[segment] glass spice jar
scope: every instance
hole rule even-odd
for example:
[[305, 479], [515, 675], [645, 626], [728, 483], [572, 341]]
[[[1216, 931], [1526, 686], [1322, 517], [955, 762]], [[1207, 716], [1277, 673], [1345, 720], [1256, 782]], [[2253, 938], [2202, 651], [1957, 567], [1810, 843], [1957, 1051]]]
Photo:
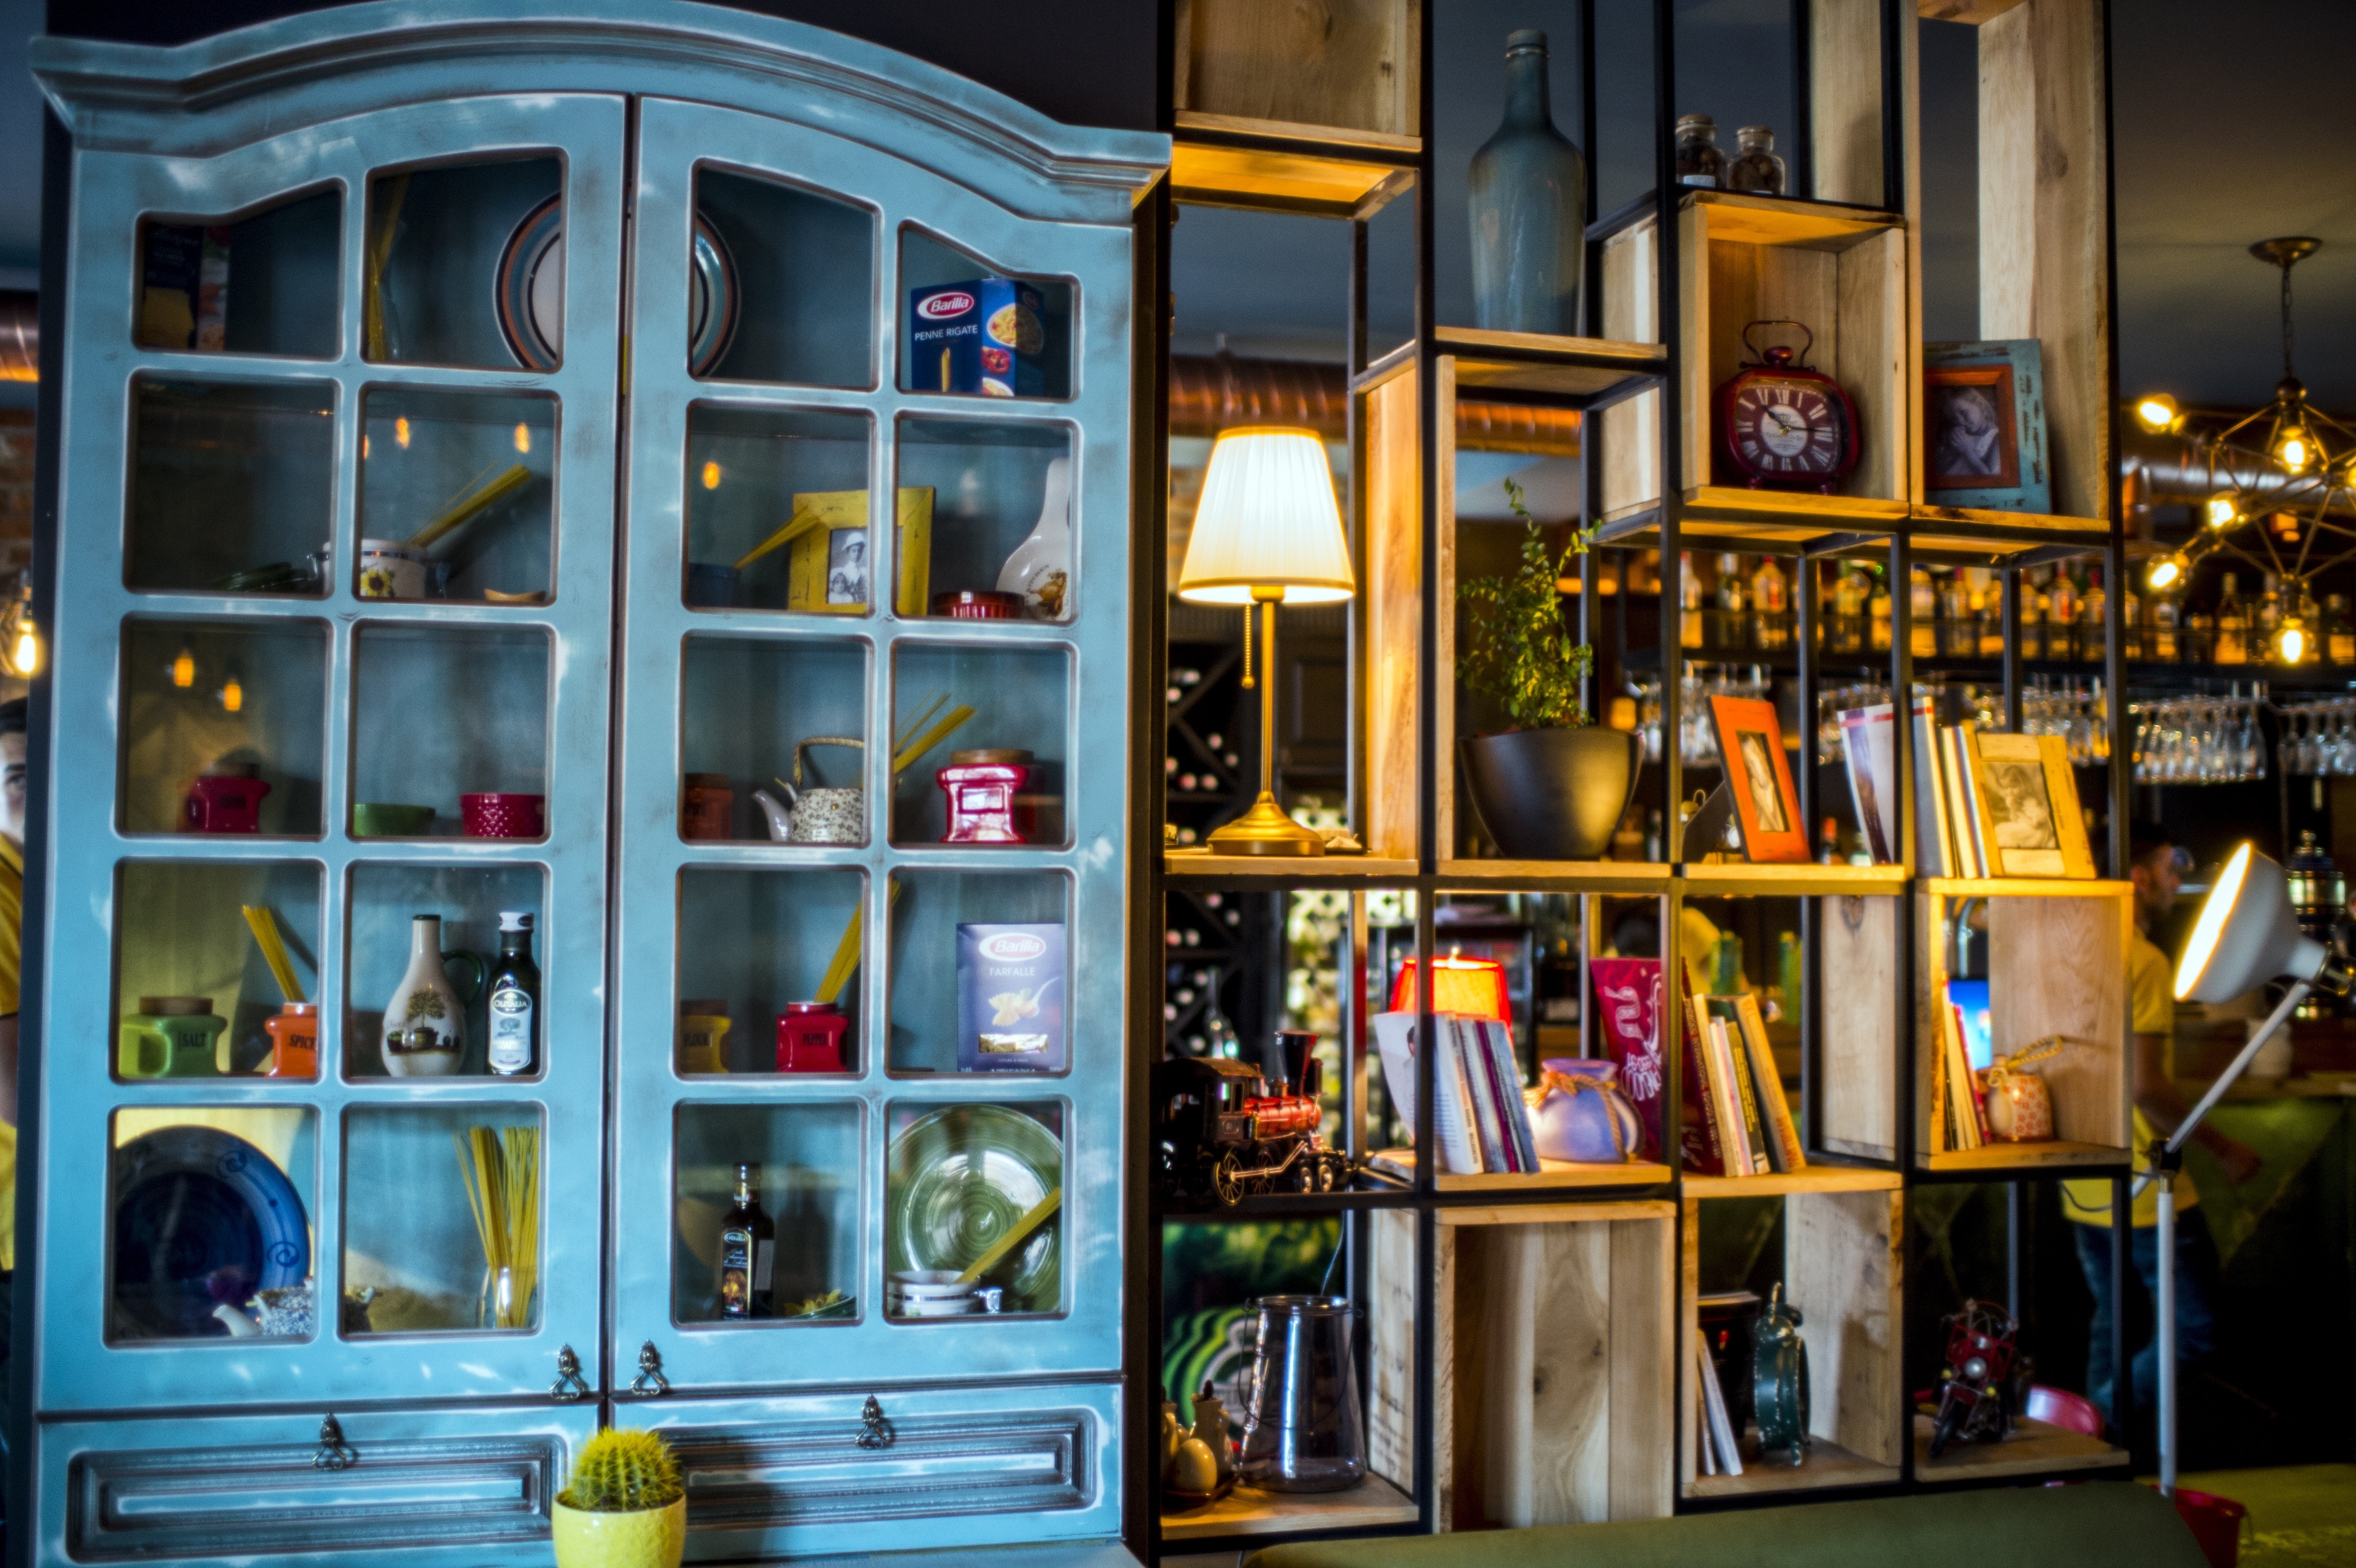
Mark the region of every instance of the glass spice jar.
[[1676, 172], [1679, 185], [1719, 189], [1725, 185], [1727, 167], [1726, 157], [1717, 143], [1717, 131], [1713, 118], [1705, 114], [1687, 114], [1678, 119], [1676, 135]]
[[1774, 138], [1771, 126], [1756, 125], [1738, 129], [1738, 154], [1726, 171], [1725, 187], [1733, 191], [1778, 196], [1787, 194], [1787, 174], [1785, 163], [1774, 151]]

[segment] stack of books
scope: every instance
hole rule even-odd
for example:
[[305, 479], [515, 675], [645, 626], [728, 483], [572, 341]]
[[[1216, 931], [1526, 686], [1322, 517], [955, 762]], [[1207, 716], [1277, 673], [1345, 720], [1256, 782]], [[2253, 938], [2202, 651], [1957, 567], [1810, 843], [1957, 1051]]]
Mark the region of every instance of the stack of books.
[[[1509, 1027], [1502, 1021], [1440, 1013], [1433, 1018], [1440, 1048], [1433, 1064], [1434, 1101], [1432, 1119], [1442, 1170], [1450, 1174], [1536, 1174], [1541, 1169]], [[1416, 1125], [1416, 1013], [1404, 1011], [1378, 1014], [1371, 1019], [1392, 1101], [1403, 1124], [1411, 1130]]]
[[[1989, 1141], [1984, 1083], [1973, 1068], [1971, 1042], [1975, 1021], [1954, 992], [1957, 982], [1951, 982], [1939, 1008], [1940, 1034], [1933, 1061], [1930, 1150], [1934, 1153], [1976, 1149]], [[1978, 1027], [1985, 1030], [1984, 1018]]]
[[[2063, 738], [1984, 731], [1972, 720], [1947, 725], [1937, 720], [1933, 696], [1917, 687], [1912, 703], [1910, 769], [1917, 873], [1935, 878], [2094, 877], [2089, 837]], [[1869, 850], [1878, 864], [1901, 859], [1891, 704], [1845, 710], [1839, 715], [1845, 761], [1858, 816]]]
[[1687, 1124], [1687, 1168], [1706, 1174], [1742, 1177], [1785, 1173], [1806, 1168], [1804, 1147], [1787, 1104], [1756, 998], [1748, 995], [1687, 997], [1687, 1100], [1700, 1107], [1699, 1121]]

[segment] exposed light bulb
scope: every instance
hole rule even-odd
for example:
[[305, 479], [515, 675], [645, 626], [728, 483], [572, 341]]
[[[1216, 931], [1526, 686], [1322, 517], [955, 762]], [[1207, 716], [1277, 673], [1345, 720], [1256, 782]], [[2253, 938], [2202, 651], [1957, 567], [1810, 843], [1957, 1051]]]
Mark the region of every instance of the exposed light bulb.
[[2284, 622], [2276, 633], [2276, 651], [2283, 663], [2296, 665], [2303, 660], [2308, 645], [2308, 635], [2301, 622], [2295, 618]]
[[2174, 399], [2166, 393], [2147, 395], [2136, 404], [2136, 415], [2147, 429], [2156, 433], [2167, 432], [2174, 425], [2179, 416], [2179, 408]]
[[721, 483], [723, 472], [721, 465], [715, 461], [707, 461], [702, 466], [701, 477], [703, 487], [709, 490], [716, 489]]
[[169, 676], [175, 688], [187, 689], [193, 687], [196, 676], [196, 663], [192, 651], [185, 646], [176, 656], [169, 667]]
[[241, 685], [233, 672], [228, 677], [220, 694], [220, 700], [224, 710], [230, 713], [237, 713], [241, 710], [243, 695]]
[[530, 453], [531, 443], [530, 429], [526, 423], [519, 422], [515, 428], [513, 439], [515, 449], [519, 453]]
[[2179, 582], [2184, 575], [2186, 562], [2181, 555], [2171, 555], [2155, 560], [2147, 572], [2147, 584], [2153, 591], [2163, 591]]
[[2224, 528], [2236, 520], [2236, 507], [2231, 496], [2222, 493], [2211, 497], [2207, 504], [2206, 516], [2207, 526], [2212, 528]]
[[28, 617], [21, 621], [11, 656], [11, 661], [19, 676], [29, 677], [37, 673], [40, 658], [40, 645], [34, 624]]
[[2301, 473], [2307, 468], [2312, 454], [2311, 443], [2303, 430], [2296, 428], [2285, 434], [2276, 450], [2276, 455], [2281, 466], [2287, 472], [2294, 474]]
[[396, 418], [394, 431], [397, 445], [403, 450], [408, 449], [411, 443], [411, 423], [405, 415]]

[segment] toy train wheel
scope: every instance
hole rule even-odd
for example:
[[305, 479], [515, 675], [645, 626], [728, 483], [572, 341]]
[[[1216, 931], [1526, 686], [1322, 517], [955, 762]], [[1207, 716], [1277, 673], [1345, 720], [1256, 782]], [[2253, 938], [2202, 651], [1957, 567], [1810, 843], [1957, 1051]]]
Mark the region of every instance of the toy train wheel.
[[1321, 1190], [1333, 1191], [1342, 1189], [1349, 1180], [1350, 1168], [1347, 1157], [1336, 1152], [1327, 1151], [1320, 1156]]
[[1213, 1170], [1212, 1177], [1215, 1196], [1223, 1207], [1234, 1207], [1242, 1196], [1239, 1164], [1232, 1150], [1221, 1154]]

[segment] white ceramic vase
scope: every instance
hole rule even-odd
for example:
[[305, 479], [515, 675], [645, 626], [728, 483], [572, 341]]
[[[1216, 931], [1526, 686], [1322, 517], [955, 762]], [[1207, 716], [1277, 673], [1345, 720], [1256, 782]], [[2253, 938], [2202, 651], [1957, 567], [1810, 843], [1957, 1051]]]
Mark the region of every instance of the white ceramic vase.
[[448, 980], [442, 946], [440, 916], [423, 913], [413, 917], [412, 950], [408, 968], [386, 1004], [383, 1018], [383, 1058], [387, 1074], [396, 1078], [448, 1076], [457, 1072], [466, 1044], [465, 1002]]
[[1022, 594], [1026, 615], [1052, 621], [1067, 619], [1071, 612], [1070, 597], [1072, 554], [1070, 522], [1071, 459], [1066, 455], [1051, 459], [1046, 471], [1042, 513], [1033, 531], [1015, 549], [1002, 567], [996, 584], [998, 592]]

